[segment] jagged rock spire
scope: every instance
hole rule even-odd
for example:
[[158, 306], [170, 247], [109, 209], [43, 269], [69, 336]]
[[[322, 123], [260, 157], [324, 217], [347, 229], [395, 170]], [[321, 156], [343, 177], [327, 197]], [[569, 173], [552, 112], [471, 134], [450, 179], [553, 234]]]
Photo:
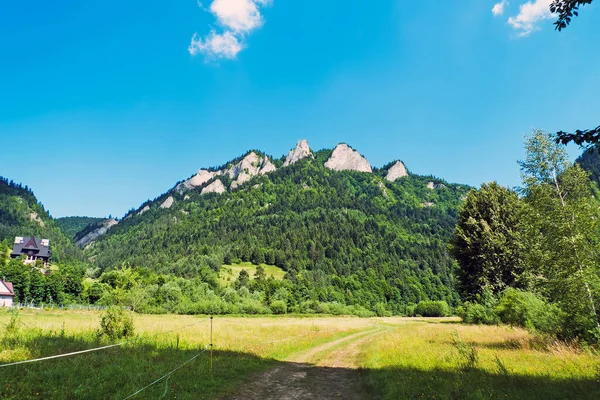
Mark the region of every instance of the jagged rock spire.
[[335, 148], [330, 159], [323, 165], [330, 169], [340, 171], [347, 170], [363, 172], [372, 172], [372, 169], [367, 159], [363, 157], [356, 151], [351, 148], [346, 144], [342, 143]]
[[294, 164], [300, 160], [309, 157], [313, 157], [309, 146], [306, 140], [303, 139], [298, 141], [296, 147], [289, 152], [287, 156], [283, 165], [285, 167]]

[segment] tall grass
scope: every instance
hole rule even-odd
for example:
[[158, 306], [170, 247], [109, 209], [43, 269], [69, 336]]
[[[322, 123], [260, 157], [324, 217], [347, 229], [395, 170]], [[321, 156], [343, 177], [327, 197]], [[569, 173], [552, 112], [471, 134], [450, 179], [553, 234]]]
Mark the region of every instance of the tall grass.
[[463, 399], [502, 398], [513, 399], [600, 399], [600, 359], [597, 352], [577, 346], [543, 339], [531, 335], [524, 330], [502, 326], [471, 326], [459, 324], [420, 322], [398, 323], [396, 329], [388, 332], [362, 349], [363, 382], [367, 385], [373, 396], [388, 399], [414, 398]]

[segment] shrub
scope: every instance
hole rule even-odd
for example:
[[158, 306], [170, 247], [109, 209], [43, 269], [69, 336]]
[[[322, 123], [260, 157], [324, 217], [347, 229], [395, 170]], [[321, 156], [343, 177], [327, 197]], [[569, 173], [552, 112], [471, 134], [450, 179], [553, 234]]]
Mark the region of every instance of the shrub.
[[383, 303], [380, 302], [376, 304], [373, 310], [379, 318], [380, 317], [388, 316], [389, 314], [386, 309], [386, 305]]
[[444, 317], [450, 315], [450, 308], [445, 301], [420, 301], [417, 305], [414, 311], [415, 314], [425, 317]]
[[563, 315], [558, 307], [548, 303], [534, 294], [516, 289], [508, 288], [502, 294], [495, 311], [502, 322], [510, 325], [523, 327], [531, 331], [552, 334], [556, 334], [560, 331], [563, 319]]
[[134, 332], [133, 320], [132, 313], [121, 308], [111, 306], [101, 318], [100, 324], [101, 328], [99, 333], [107, 336], [111, 339], [118, 339], [133, 336]]
[[469, 324], [478, 324], [493, 325], [499, 323], [499, 318], [495, 313], [492, 307], [477, 303], [470, 303], [468, 302], [464, 304], [463, 312], [460, 316], [463, 320], [465, 322]]
[[416, 306], [415, 304], [410, 304], [405, 307], [405, 315], [409, 317], [413, 317], [415, 316], [415, 312]]
[[270, 303], [270, 307], [273, 313], [276, 314], [285, 314], [287, 311], [287, 305], [285, 301], [281, 300], [275, 300]]

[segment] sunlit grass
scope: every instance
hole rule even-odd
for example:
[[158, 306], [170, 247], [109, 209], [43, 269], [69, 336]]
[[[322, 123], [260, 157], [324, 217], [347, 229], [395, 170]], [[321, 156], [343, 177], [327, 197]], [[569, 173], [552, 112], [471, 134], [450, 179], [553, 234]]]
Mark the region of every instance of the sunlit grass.
[[[388, 399], [421, 397], [428, 398], [547, 398], [572, 398], [600, 398], [600, 359], [595, 351], [585, 350], [580, 347], [534, 337], [522, 329], [500, 326], [472, 326], [457, 324], [418, 322], [408, 323], [400, 321], [387, 320], [396, 327], [361, 349], [361, 367], [365, 369], [365, 380], [373, 392]], [[460, 344], [474, 355], [475, 361], [469, 368], [465, 355], [459, 351]]]
[[[360, 344], [358, 359], [362, 381], [374, 398], [400, 399], [407, 398], [542, 398], [600, 398], [600, 358], [594, 350], [535, 337], [523, 330], [506, 327], [472, 326], [463, 325], [455, 318], [425, 319], [407, 318], [297, 317], [214, 317], [213, 322], [214, 360], [211, 372], [209, 350], [165, 381], [149, 389], [140, 398], [159, 398], [167, 389], [169, 398], [213, 398], [233, 392], [260, 372], [292, 359], [294, 355], [320, 344], [358, 332], [379, 332]], [[135, 315], [136, 338], [123, 346], [95, 353], [0, 369], [0, 399], [42, 398], [53, 399], [76, 398], [123, 398], [168, 372], [208, 347], [210, 340], [210, 319], [204, 316], [158, 315]], [[112, 343], [97, 335], [101, 312], [22, 310], [18, 334], [8, 335], [5, 328], [10, 319], [9, 313], [0, 310], [0, 364], [85, 349]], [[344, 344], [340, 342], [327, 351], [343, 350]], [[474, 357], [470, 365], [466, 359], [465, 350]]]
[[[257, 266], [249, 262], [242, 262], [244, 263], [229, 265], [222, 265], [219, 272], [219, 280], [222, 286], [227, 286], [233, 283], [238, 278], [241, 271], [246, 270], [249, 274], [251, 281], [255, 276]], [[272, 277], [277, 280], [282, 280], [285, 274], [285, 271], [276, 266], [265, 264], [260, 264], [264, 269], [266, 277]]]

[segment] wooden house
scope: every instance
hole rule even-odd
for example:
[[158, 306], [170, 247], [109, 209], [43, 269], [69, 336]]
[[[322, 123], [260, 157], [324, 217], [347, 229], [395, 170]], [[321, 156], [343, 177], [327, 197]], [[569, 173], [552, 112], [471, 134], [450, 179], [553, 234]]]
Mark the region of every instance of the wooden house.
[[34, 237], [15, 237], [13, 249], [11, 254], [11, 258], [18, 258], [25, 255], [24, 264], [33, 264], [40, 259], [43, 263], [44, 267], [48, 267], [51, 255], [50, 244], [49, 239], [37, 239]]

